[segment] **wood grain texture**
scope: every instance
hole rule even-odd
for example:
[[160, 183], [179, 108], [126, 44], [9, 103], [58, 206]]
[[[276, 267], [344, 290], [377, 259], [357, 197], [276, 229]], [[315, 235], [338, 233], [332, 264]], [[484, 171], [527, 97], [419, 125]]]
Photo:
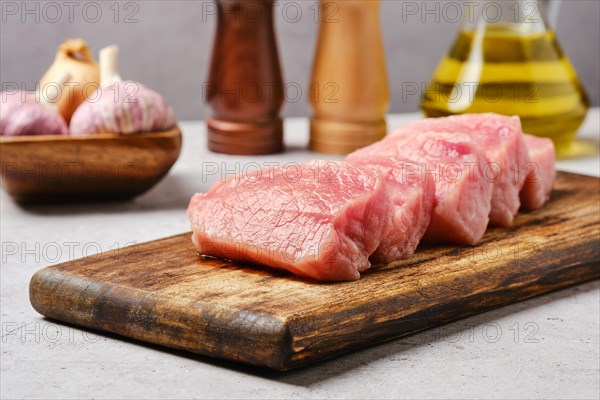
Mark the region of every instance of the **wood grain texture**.
[[152, 343], [215, 357], [283, 370], [294, 368], [370, 344], [419, 331], [560, 288], [600, 277], [600, 179], [560, 172], [551, 202], [543, 210], [520, 214], [512, 228], [490, 230], [477, 247], [422, 247], [410, 259], [366, 271], [360, 281], [328, 284], [311, 282], [282, 272], [218, 260], [204, 259], [196, 254], [188, 233], [41, 269], [33, 277], [30, 284], [30, 300], [35, 309], [47, 317]]
[[168, 131], [145, 133], [131, 135], [103, 134], [80, 136], [59, 136], [51, 135], [8, 137], [0, 138], [0, 161], [3, 187], [14, 200], [20, 203], [74, 202], [82, 201], [115, 200], [127, 199], [139, 195], [148, 190], [164, 177], [178, 158], [182, 144], [181, 130], [176, 127]]

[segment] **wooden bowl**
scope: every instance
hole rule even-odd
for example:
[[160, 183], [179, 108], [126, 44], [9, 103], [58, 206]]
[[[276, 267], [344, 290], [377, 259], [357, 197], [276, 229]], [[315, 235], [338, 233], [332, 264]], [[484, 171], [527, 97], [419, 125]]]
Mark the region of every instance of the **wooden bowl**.
[[0, 159], [2, 184], [7, 193], [18, 203], [72, 202], [129, 199], [146, 192], [166, 175], [179, 156], [182, 143], [181, 130], [176, 127], [168, 131], [127, 135], [109, 134], [100, 134], [81, 136], [60, 136], [50, 135], [7, 137], [0, 137]]

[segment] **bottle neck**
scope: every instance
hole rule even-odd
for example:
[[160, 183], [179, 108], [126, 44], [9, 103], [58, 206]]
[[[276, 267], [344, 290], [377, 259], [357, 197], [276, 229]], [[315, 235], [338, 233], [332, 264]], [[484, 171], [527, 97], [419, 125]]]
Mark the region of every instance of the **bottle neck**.
[[488, 26], [496, 26], [526, 33], [542, 32], [553, 27], [557, 18], [560, 5], [560, 0], [489, 0], [485, 1], [473, 1], [465, 2], [465, 7], [463, 15], [463, 29], [473, 31], [485, 29]]

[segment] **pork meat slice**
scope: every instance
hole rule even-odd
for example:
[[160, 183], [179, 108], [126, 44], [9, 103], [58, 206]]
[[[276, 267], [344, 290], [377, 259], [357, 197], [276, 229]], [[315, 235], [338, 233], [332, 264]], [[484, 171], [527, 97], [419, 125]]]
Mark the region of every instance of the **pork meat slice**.
[[462, 133], [470, 135], [477, 145], [485, 154], [487, 162], [484, 166], [484, 176], [494, 183], [490, 216], [490, 224], [500, 226], [511, 226], [520, 206], [520, 198], [519, 194], [523, 186], [528, 171], [526, 169], [529, 162], [529, 157], [525, 146], [520, 119], [516, 117], [510, 117], [492, 113], [467, 114], [438, 118], [424, 119], [410, 124], [394, 131], [393, 135], [406, 135], [412, 137], [424, 131], [430, 131], [454, 133]]
[[368, 157], [352, 159], [354, 163], [379, 171], [388, 182], [392, 200], [395, 206], [391, 229], [371, 258], [372, 263], [385, 264], [406, 258], [413, 254], [429, 226], [435, 194], [435, 184], [430, 175], [421, 176], [416, 165], [411, 161], [397, 158], [393, 156], [372, 158]]
[[347, 157], [348, 161], [383, 159], [389, 157], [411, 160], [421, 176], [431, 175], [435, 184], [435, 196], [431, 221], [424, 237], [429, 241], [464, 244], [474, 244], [482, 237], [488, 224], [491, 205], [492, 183], [484, 178], [482, 166], [487, 160], [468, 135], [455, 133], [419, 132], [418, 136], [395, 135], [356, 151]]
[[523, 209], [528, 210], [535, 210], [540, 208], [549, 200], [556, 177], [555, 160], [555, 150], [553, 142], [550, 139], [537, 137], [532, 135], [524, 134], [524, 141], [528, 151], [530, 162], [528, 169], [530, 171], [526, 178], [520, 197]]
[[200, 254], [255, 263], [286, 270], [298, 275], [324, 281], [356, 280], [360, 278], [360, 273], [372, 266], [368, 258], [378, 247], [390, 228], [394, 209], [386, 183], [379, 173], [364, 167], [345, 162], [312, 161], [304, 164], [258, 170], [254, 173], [217, 183], [205, 194], [197, 194], [192, 198], [187, 212], [193, 229], [192, 240]]

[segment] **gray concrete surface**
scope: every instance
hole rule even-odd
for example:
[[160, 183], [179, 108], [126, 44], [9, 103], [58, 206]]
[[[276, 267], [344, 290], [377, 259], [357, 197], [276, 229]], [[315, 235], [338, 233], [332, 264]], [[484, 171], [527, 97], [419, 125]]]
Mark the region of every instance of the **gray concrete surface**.
[[[178, 119], [201, 119], [205, 113], [202, 94], [202, 83], [206, 80], [216, 17], [210, 13], [213, 0], [194, 0], [120, 1], [117, 14], [113, 2], [74, 1], [72, 22], [69, 18], [69, 7], [59, 0], [60, 19], [53, 8], [44, 5], [51, 2], [30, 1], [24, 2], [2, 0], [3, 19], [0, 28], [0, 82], [22, 82], [31, 89], [51, 63], [57, 45], [68, 37], [82, 37], [87, 39], [95, 51], [108, 44], [117, 43], [122, 47], [121, 65], [123, 77], [140, 81], [164, 94], [173, 106]], [[403, 96], [403, 83], [424, 83], [429, 80], [438, 61], [451, 44], [461, 24], [442, 11], [447, 4], [464, 4], [462, 0], [411, 1], [383, 0], [382, 5], [382, 22], [392, 99], [390, 113], [417, 111], [419, 95]], [[600, 2], [596, 0], [571, 0], [563, 2], [557, 22], [557, 34], [567, 54], [578, 71], [595, 104], [600, 104], [600, 51], [598, 45], [600, 34]], [[317, 28], [314, 9], [317, 0], [280, 0], [276, 10], [276, 26], [285, 80], [307, 89], [312, 62]], [[286, 104], [285, 114], [289, 116], [308, 116], [307, 90], [295, 103]], [[417, 7], [415, 13], [409, 12], [411, 3]], [[16, 12], [5, 7], [17, 4]], [[426, 10], [436, 10], [440, 11], [425, 15]], [[25, 10], [34, 10], [33, 14], [27, 14]]]
[[[307, 120], [293, 119], [286, 122], [288, 151], [283, 155], [251, 158], [209, 154], [205, 148], [204, 124], [184, 122], [184, 150], [172, 173], [149, 193], [129, 203], [37, 207], [29, 209], [18, 208], [2, 190], [0, 197], [2, 264], [0, 271], [0, 310], [1, 328], [0, 359], [0, 398], [5, 399], [43, 398], [54, 399], [168, 399], [337, 398], [341, 399], [464, 398], [597, 399], [599, 394], [600, 286], [598, 281], [562, 290], [435, 329], [354, 352], [317, 365], [286, 373], [277, 373], [172, 351], [84, 330], [44, 319], [33, 310], [28, 301], [28, 282], [33, 273], [43, 266], [189, 230], [185, 210], [190, 196], [197, 191], [205, 191], [219, 175], [203, 179], [202, 168], [210, 163], [218, 163], [219, 171], [241, 169], [247, 162], [300, 161], [322, 156], [303, 151], [307, 141]], [[600, 171], [600, 157], [559, 162], [560, 169], [597, 175]], [[583, 130], [583, 136], [599, 141], [600, 114], [597, 108], [591, 113]], [[413, 115], [401, 118], [391, 117], [390, 127], [419, 116]]]

